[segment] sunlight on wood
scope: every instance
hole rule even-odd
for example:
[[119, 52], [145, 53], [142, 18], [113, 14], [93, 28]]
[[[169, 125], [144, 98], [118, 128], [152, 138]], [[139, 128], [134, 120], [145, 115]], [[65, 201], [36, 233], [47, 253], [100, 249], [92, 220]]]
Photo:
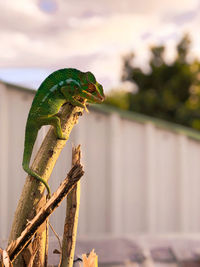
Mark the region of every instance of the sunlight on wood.
[[83, 263], [83, 267], [98, 267], [98, 257], [96, 253], [94, 252], [94, 248], [90, 253], [88, 257], [86, 256], [88, 255], [84, 254], [82, 255]]

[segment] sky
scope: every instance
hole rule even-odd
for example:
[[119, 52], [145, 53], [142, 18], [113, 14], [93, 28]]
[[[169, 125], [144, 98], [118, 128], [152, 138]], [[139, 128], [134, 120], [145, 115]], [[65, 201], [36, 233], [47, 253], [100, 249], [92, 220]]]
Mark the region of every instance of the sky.
[[192, 40], [191, 57], [200, 57], [200, 36], [199, 32], [200, 18], [200, 0], [110, 0], [24, 0], [0, 0], [0, 8], [1, 12], [0, 21], [0, 79], [32, 88], [37, 88], [46, 76], [57, 69], [69, 67], [77, 68], [83, 71], [92, 71], [99, 82], [103, 84], [106, 92], [111, 88], [119, 86], [122, 67], [122, 57], [131, 51], [135, 53], [135, 64], [143, 68], [147, 68], [149, 55], [149, 46], [166, 44], [166, 58], [170, 61], [175, 55], [175, 45], [185, 33], [189, 33]]

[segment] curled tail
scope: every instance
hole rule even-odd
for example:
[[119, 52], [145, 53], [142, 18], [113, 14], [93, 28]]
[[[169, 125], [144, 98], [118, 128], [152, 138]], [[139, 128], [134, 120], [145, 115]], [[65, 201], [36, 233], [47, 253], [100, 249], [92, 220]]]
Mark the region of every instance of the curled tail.
[[34, 144], [36, 140], [39, 129], [34, 125], [30, 124], [27, 122], [25, 134], [24, 151], [23, 158], [23, 162], [22, 164], [24, 171], [44, 184], [46, 188], [48, 193], [48, 197], [50, 197], [51, 193], [50, 188], [46, 181], [35, 172], [30, 169], [29, 166], [32, 153]]

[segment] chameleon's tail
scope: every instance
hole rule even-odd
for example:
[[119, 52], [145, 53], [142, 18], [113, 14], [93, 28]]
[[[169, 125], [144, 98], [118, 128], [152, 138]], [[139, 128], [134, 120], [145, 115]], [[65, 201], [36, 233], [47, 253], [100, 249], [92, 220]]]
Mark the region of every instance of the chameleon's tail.
[[49, 186], [46, 181], [35, 172], [30, 169], [30, 168], [26, 166], [24, 167], [23, 165], [23, 169], [31, 176], [35, 178], [39, 181], [43, 183], [45, 186], [47, 190], [48, 194], [48, 197], [49, 199], [51, 195], [51, 191]]
[[35, 172], [29, 168], [30, 161], [33, 149], [34, 144], [36, 140], [38, 132], [39, 129], [33, 125], [26, 124], [25, 140], [24, 147], [23, 162], [22, 164], [24, 171], [28, 173], [28, 174], [44, 184], [46, 188], [48, 193], [48, 197], [52, 196], [51, 195], [50, 187], [49, 186], [46, 181]]

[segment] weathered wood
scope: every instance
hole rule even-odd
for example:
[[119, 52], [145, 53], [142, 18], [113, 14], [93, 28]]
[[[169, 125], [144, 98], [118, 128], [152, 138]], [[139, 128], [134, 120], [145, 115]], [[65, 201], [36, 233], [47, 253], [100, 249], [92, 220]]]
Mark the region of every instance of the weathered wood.
[[[62, 246], [61, 261], [60, 267], [71, 267], [73, 266], [74, 254], [75, 252], [76, 238], [78, 222], [79, 211], [80, 201], [80, 181], [78, 181], [75, 187], [71, 191], [67, 197], [66, 215], [64, 227]], [[73, 147], [72, 154], [72, 166], [75, 166], [76, 164], [80, 164], [80, 160], [81, 154], [80, 145], [76, 147]]]
[[13, 261], [19, 254], [27, 244], [32, 238], [38, 229], [45, 221], [55, 209], [59, 206], [61, 202], [67, 195], [72, 189], [74, 186], [84, 173], [83, 168], [80, 164], [77, 164], [71, 169], [66, 178], [62, 183], [58, 189], [48, 201], [45, 205], [38, 213], [28, 224], [25, 229], [21, 234], [19, 238], [18, 237], [16, 241], [10, 242], [12, 243], [8, 246], [7, 251], [11, 261]]

